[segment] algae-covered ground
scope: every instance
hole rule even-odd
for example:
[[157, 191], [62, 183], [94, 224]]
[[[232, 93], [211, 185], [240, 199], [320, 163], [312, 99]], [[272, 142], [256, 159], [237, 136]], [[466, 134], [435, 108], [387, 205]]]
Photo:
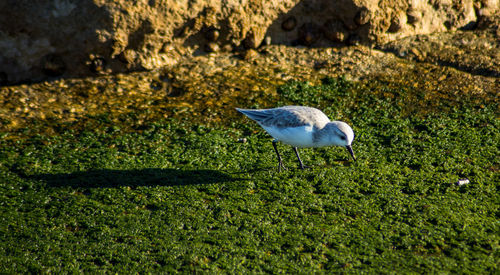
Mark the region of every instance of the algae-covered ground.
[[[345, 121], [352, 125], [356, 135], [353, 148], [359, 160], [352, 162], [344, 148], [301, 149], [302, 160], [313, 168], [300, 170], [290, 146], [279, 145], [289, 169], [279, 174], [270, 137], [255, 123], [231, 110], [225, 110], [231, 118], [209, 125], [185, 112], [176, 116], [144, 123], [131, 130], [105, 114], [86, 118], [88, 122], [72, 128], [72, 121], [61, 125], [55, 135], [35, 134], [44, 124], [34, 125], [10, 138], [11, 134], [5, 130], [0, 141], [0, 267], [1, 273], [96, 272], [229, 272], [311, 273], [316, 272], [421, 273], [497, 273], [499, 262], [500, 123], [498, 102], [460, 94], [429, 94], [416, 87], [402, 87], [381, 81], [351, 82], [341, 78], [324, 78], [321, 84], [291, 81], [277, 88], [276, 95], [269, 96], [269, 106], [292, 104], [314, 106], [323, 110], [331, 118]], [[131, 112], [122, 115], [124, 124], [141, 114]], [[261, 100], [248, 101], [248, 108], [264, 107]], [[466, 178], [470, 182], [460, 186], [455, 183]]]

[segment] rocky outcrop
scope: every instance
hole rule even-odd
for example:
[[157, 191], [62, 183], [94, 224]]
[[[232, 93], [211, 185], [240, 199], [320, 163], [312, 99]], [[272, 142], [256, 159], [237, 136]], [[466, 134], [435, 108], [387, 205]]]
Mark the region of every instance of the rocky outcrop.
[[53, 77], [72, 77], [151, 69], [176, 63], [183, 57], [218, 51], [235, 51], [258, 47], [262, 44], [302, 45], [316, 47], [363, 43], [378, 44], [407, 36], [463, 28], [473, 28], [480, 17], [488, 17], [498, 12], [498, 0], [473, 1], [429, 0], [394, 1], [384, 0], [279, 0], [252, 1], [234, 0], [223, 1], [207, 0], [126, 1], [94, 0], [45, 0], [39, 1], [17, 0], [0, 1], [0, 85], [25, 81], [38, 81]]

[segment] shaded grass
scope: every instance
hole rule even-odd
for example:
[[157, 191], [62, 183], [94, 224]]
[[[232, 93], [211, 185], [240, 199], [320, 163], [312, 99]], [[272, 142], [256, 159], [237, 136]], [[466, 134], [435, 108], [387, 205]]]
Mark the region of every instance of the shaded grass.
[[[136, 132], [123, 133], [118, 125], [101, 124], [78, 131], [62, 129], [60, 135], [50, 137], [37, 135], [24, 139], [0, 141], [0, 271], [7, 272], [107, 271], [111, 272], [206, 271], [299, 272], [303, 273], [327, 271], [380, 272], [439, 272], [493, 273], [498, 270], [499, 246], [498, 210], [500, 135], [497, 105], [469, 104], [466, 97], [458, 104], [447, 101], [428, 103], [417, 91], [392, 88], [380, 83], [363, 86], [340, 79], [325, 79], [320, 87], [301, 82], [291, 82], [279, 88], [280, 103], [318, 106], [330, 116], [347, 121], [354, 126], [356, 137], [353, 147], [359, 160], [352, 164], [343, 148], [303, 149], [303, 160], [314, 168], [303, 171], [294, 169], [277, 174], [275, 156], [268, 136], [255, 124], [243, 118], [228, 125], [209, 127], [190, 122], [188, 117], [151, 123]], [[289, 147], [281, 145], [287, 166], [293, 168], [296, 160]], [[470, 179], [470, 184], [458, 186], [453, 183], [462, 178]], [[248, 139], [244, 144], [237, 141], [242, 137]], [[430, 108], [420, 113], [419, 108]]]

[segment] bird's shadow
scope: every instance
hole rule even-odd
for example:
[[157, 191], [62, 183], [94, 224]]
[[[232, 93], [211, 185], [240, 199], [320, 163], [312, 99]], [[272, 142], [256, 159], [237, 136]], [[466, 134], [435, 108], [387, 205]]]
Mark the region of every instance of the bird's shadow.
[[223, 172], [215, 170], [187, 170], [173, 169], [148, 168], [144, 169], [123, 170], [105, 169], [101, 169], [69, 173], [49, 174], [41, 174], [29, 176], [29, 178], [39, 180], [46, 182], [49, 187], [105, 188], [126, 186], [134, 188], [144, 186], [179, 186], [192, 185], [211, 184], [241, 180], [243, 179], [234, 178]]
[[[286, 169], [282, 171], [293, 171], [298, 172], [317, 169], [326, 169], [340, 167], [345, 167], [350, 166], [354, 164], [354, 162], [348, 159], [344, 158], [335, 158], [324, 164], [317, 164], [313, 163], [305, 166], [305, 169], [301, 169], [299, 165], [293, 161], [285, 164]], [[276, 164], [271, 166], [267, 165], [263, 166], [257, 165], [256, 167], [245, 169], [241, 171], [232, 173], [235, 174], [249, 174], [261, 172], [278, 172], [278, 168]]]

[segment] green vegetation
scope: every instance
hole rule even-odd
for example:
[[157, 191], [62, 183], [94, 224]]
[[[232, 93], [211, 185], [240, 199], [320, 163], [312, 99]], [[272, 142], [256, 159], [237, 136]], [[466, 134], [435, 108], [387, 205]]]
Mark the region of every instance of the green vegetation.
[[[241, 116], [230, 122], [214, 126], [197, 125], [186, 113], [175, 119], [149, 123], [133, 131], [122, 131], [119, 125], [111, 125], [104, 116], [93, 119], [94, 123], [80, 130], [61, 126], [60, 134], [53, 136], [31, 134], [23, 138], [9, 138], [9, 133], [3, 133], [0, 143], [0, 273], [96, 271], [119, 272], [203, 271], [297, 272], [304, 273], [334, 271], [382, 273], [418, 272], [498, 273], [499, 245], [499, 204], [500, 128], [497, 105], [481, 103], [465, 96], [437, 101], [408, 88], [392, 87], [386, 83], [355, 84], [342, 79], [325, 79], [322, 85], [315, 86], [301, 82], [290, 82], [277, 90], [280, 98], [276, 105], [291, 104], [317, 106], [332, 118], [343, 120], [352, 124], [357, 137], [353, 145], [358, 161], [353, 163], [343, 148], [302, 149], [303, 162], [314, 167], [306, 170], [292, 169], [277, 174], [275, 155], [269, 137], [257, 124]], [[290, 146], [280, 145], [287, 166], [293, 169], [297, 164]], [[470, 179], [470, 184], [458, 186], [454, 183], [463, 178]], [[247, 142], [237, 142], [245, 136]]]

